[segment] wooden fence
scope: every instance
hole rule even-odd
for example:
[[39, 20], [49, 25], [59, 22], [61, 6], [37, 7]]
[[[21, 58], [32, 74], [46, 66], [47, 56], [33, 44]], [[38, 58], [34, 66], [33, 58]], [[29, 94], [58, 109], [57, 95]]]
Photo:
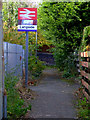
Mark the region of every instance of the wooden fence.
[[81, 72], [82, 78], [81, 82], [84, 89], [83, 88], [83, 92], [85, 96], [89, 101], [90, 99], [90, 51], [85, 51], [87, 52], [82, 52], [80, 53], [81, 59], [80, 63], [81, 67]]

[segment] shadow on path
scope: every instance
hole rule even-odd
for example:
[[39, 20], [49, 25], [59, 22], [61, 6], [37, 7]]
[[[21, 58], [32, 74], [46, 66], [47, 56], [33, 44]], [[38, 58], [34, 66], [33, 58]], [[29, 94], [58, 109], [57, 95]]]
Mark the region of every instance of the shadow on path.
[[78, 89], [79, 85], [75, 83], [76, 84], [70, 85], [69, 83], [61, 81], [59, 77], [59, 75], [57, 69], [53, 69], [53, 68], [51, 69], [45, 69], [43, 72], [43, 77], [39, 85], [37, 86], [30, 86], [30, 90], [31, 89], [36, 92], [38, 96], [33, 100], [31, 100], [32, 108], [32, 109], [29, 114], [28, 117], [28, 118], [32, 117], [33, 118], [76, 118], [76, 109], [75, 109], [73, 104], [74, 96], [74, 92]]

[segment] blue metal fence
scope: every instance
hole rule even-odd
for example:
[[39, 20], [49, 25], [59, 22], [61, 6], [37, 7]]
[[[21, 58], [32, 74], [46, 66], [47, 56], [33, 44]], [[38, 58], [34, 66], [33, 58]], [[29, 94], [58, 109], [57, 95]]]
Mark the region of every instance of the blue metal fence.
[[12, 73], [16, 76], [22, 76], [23, 74], [23, 65], [24, 51], [22, 45], [13, 44], [6, 42], [3, 43], [4, 47], [4, 56], [5, 68], [5, 72], [10, 73]]

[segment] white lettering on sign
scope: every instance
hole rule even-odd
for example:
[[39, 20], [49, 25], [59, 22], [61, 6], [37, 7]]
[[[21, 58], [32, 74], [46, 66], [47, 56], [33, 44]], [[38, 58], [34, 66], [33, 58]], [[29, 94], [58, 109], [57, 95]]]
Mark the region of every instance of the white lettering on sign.
[[37, 30], [37, 25], [18, 25], [18, 30]]

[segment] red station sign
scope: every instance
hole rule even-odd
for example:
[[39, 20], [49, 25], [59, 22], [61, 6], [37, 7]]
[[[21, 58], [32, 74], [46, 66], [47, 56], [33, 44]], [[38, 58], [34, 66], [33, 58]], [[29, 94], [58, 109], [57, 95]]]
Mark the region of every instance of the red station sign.
[[18, 31], [27, 31], [36, 32], [37, 30], [37, 8], [18, 8]]
[[37, 8], [18, 8], [18, 20], [37, 20]]

